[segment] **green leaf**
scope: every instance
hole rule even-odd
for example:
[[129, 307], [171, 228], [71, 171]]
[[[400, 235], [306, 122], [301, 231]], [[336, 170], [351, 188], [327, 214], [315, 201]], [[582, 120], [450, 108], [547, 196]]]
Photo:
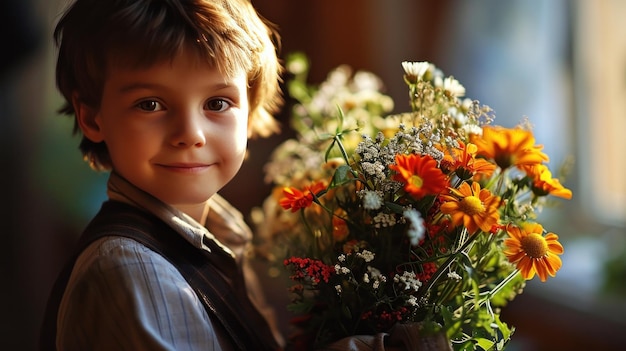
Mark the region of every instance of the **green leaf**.
[[442, 324], [446, 326], [446, 336], [450, 339], [456, 337], [461, 330], [462, 326], [462, 322], [460, 319], [456, 319], [453, 312], [448, 309], [444, 307], [440, 311], [443, 318], [444, 323]]
[[330, 140], [335, 138], [335, 135], [330, 133], [323, 132], [318, 134], [318, 138], [321, 140]]
[[401, 205], [391, 202], [385, 202], [385, 206], [391, 210], [392, 211], [398, 214], [402, 214], [404, 211], [404, 207]]
[[475, 273], [474, 266], [472, 260], [466, 252], [461, 252], [460, 255], [460, 260], [462, 264], [465, 268], [468, 273], [468, 274], [473, 275], [474, 271]]
[[484, 338], [475, 338], [477, 345], [483, 349], [483, 350], [487, 350], [491, 349], [494, 345], [494, 343], [492, 340]]
[[302, 314], [309, 313], [312, 309], [314, 305], [312, 301], [303, 301], [301, 302], [295, 302], [288, 305], [287, 308], [290, 311], [297, 314]]
[[350, 174], [351, 168], [350, 166], [343, 164], [345, 165], [341, 165], [336, 169], [329, 187], [332, 188], [340, 186], [347, 183], [351, 181], [353, 181], [354, 177], [347, 175]]
[[343, 127], [345, 116], [340, 106], [338, 105], [337, 104], [338, 114], [338, 118], [339, 122], [337, 125], [336, 132], [337, 134], [341, 134]]
[[332, 142], [328, 147], [325, 153], [324, 158], [325, 162], [327, 162], [329, 158], [329, 156], [337, 140], [337, 139], [333, 137]]

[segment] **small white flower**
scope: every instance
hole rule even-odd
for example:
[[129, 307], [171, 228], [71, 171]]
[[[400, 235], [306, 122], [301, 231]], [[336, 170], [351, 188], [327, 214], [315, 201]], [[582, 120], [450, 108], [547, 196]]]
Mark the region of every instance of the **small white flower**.
[[364, 209], [369, 210], [376, 210], [381, 208], [383, 204], [383, 199], [381, 193], [377, 191], [367, 190], [363, 190], [365, 191], [360, 192], [362, 199]]
[[338, 295], [340, 295], [342, 292], [342, 287], [339, 285], [335, 285], [335, 290], [336, 290]]
[[385, 278], [382, 274], [377, 268], [370, 266], [368, 266], [367, 269], [369, 273], [370, 273], [372, 277], [381, 278], [379, 277]]
[[425, 237], [425, 228], [423, 219], [419, 211], [412, 209], [408, 209], [404, 211], [403, 215], [410, 223], [407, 234], [410, 240], [411, 246], [417, 246], [421, 240]]
[[447, 276], [452, 279], [455, 280], [460, 281], [462, 278], [459, 274], [453, 271], [449, 272], [448, 272]]
[[393, 214], [379, 213], [373, 218], [375, 228], [379, 228], [390, 227], [396, 224], [396, 219], [394, 215]]
[[428, 71], [431, 66], [431, 63], [423, 61], [421, 62], [413, 62], [403, 61], [402, 66], [406, 74], [411, 77], [414, 77], [416, 81], [419, 80], [423, 80], [424, 75]]
[[373, 177], [379, 179], [385, 179], [385, 173], [384, 175], [385, 166], [383, 165], [379, 162], [362, 162], [361, 165], [362, 169], [365, 174]]
[[363, 252], [359, 252], [358, 251], [357, 256], [362, 258], [365, 262], [370, 262], [374, 259], [375, 255], [373, 252], [366, 250], [361, 251]]
[[363, 278], [363, 282], [365, 283], [369, 283], [370, 281], [370, 279], [368, 273], [364, 273]]
[[469, 124], [465, 125], [461, 128], [468, 134], [474, 134], [479, 136], [483, 136], [482, 135], [483, 132], [481, 127], [477, 125], [472, 124]]
[[366, 273], [366, 274], [372, 282], [372, 288], [376, 290], [377, 289], [379, 288], [381, 283], [386, 282], [386, 277], [376, 268], [369, 266], [367, 267], [368, 273]]
[[336, 275], [337, 274], [348, 274], [350, 273], [350, 269], [344, 266], [342, 266], [338, 264], [337, 263], [334, 267]]
[[461, 109], [464, 111], [469, 111], [472, 106], [474, 102], [473, 100], [469, 98], [464, 98], [461, 104]]
[[460, 111], [455, 107], [453, 107], [448, 110], [448, 114], [451, 116], [456, 120], [459, 125], [466, 125], [468, 121], [468, 120], [467, 116]]
[[399, 284], [403, 286], [405, 290], [410, 290], [417, 291], [422, 284], [416, 276], [414, 272], [405, 271], [402, 275], [398, 275], [394, 276], [394, 282]]
[[465, 88], [459, 81], [454, 78], [450, 76], [450, 77], [445, 78], [443, 81], [443, 89], [448, 92], [453, 96], [457, 97], [461, 97], [465, 95]]
[[380, 91], [383, 87], [383, 83], [381, 79], [376, 75], [370, 72], [364, 71], [359, 71], [354, 74], [353, 81], [354, 87], [352, 88], [356, 91], [372, 91], [376, 92]]

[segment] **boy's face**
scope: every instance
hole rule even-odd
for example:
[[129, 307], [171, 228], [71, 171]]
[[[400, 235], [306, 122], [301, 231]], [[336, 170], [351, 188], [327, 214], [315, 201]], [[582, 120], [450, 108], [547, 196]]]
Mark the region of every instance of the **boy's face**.
[[233, 77], [225, 77], [218, 70], [195, 59], [195, 55], [183, 53], [171, 61], [156, 64], [146, 69], [112, 67], [108, 70], [100, 109], [92, 112], [93, 123], [81, 123], [81, 127], [88, 138], [95, 142], [104, 141], [109, 151], [113, 166], [113, 170], [138, 187], [165, 202], [179, 208], [203, 203], [233, 178], [240, 168], [246, 151], [248, 113], [247, 84], [246, 75], [242, 72]]

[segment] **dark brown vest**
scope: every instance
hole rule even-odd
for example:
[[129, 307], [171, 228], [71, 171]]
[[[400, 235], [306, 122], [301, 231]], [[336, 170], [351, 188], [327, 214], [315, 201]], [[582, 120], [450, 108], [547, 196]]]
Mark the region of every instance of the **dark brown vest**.
[[42, 327], [40, 341], [40, 350], [55, 350], [56, 330], [56, 320], [60, 303], [75, 262], [79, 254], [91, 243], [100, 238], [107, 236], [119, 236], [131, 238], [160, 254], [175, 266], [194, 290], [205, 308], [215, 327], [222, 328], [231, 339], [236, 350], [280, 350], [273, 336], [269, 325], [248, 298], [241, 268], [232, 257], [211, 240], [205, 240], [204, 244], [211, 249], [211, 253], [200, 250], [192, 245], [165, 223], [155, 216], [125, 203], [114, 201], [107, 201], [82, 234], [75, 254], [62, 271], [54, 286], [49, 299]]

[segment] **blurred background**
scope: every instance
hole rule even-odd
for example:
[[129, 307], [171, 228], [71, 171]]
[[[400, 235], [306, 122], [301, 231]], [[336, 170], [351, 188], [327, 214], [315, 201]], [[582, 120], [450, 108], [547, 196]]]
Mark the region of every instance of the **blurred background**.
[[[505, 308], [502, 319], [517, 328], [509, 350], [618, 350], [626, 343], [626, 154], [626, 115], [626, 0], [444, 0], [432, 1], [410, 0], [252, 0], [262, 14], [278, 25], [283, 39], [282, 56], [297, 50], [306, 53], [311, 61], [311, 83], [321, 82], [329, 71], [342, 63], [380, 75], [398, 110], [405, 110], [406, 93], [400, 61], [430, 61], [465, 85], [468, 95], [495, 109], [497, 124], [512, 128], [526, 117], [534, 124], [537, 142], [545, 145], [553, 172], [569, 164], [564, 184], [575, 192], [572, 201], [557, 201], [557, 207], [544, 210], [541, 219], [547, 229], [558, 234], [565, 248], [563, 267], [549, 282], [530, 281], [524, 293]], [[1, 217], [1, 273], [4, 282], [0, 291], [0, 350], [35, 350], [42, 314], [51, 285], [84, 225], [94, 215], [105, 197], [104, 190], [107, 175], [92, 172], [82, 160], [77, 147], [79, 139], [72, 136], [72, 120], [56, 113], [62, 102], [54, 84], [55, 51], [52, 42], [52, 30], [67, 0], [4, 0], [0, 2], [0, 31], [3, 35], [4, 54], [0, 56], [0, 184], [4, 184]], [[235, 180], [221, 192], [246, 215], [270, 193], [269, 185], [263, 182], [262, 169], [273, 147], [289, 136], [287, 107], [278, 117], [284, 125], [284, 133], [268, 139], [250, 141], [250, 157]]]

